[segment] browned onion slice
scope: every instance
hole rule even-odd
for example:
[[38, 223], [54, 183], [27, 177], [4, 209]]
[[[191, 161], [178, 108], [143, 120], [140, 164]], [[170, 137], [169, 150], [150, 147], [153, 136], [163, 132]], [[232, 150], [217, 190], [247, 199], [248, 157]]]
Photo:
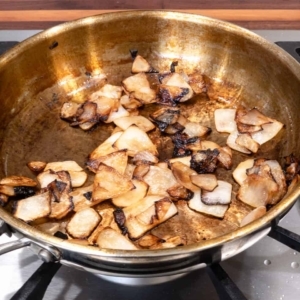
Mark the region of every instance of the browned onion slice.
[[194, 192], [194, 196], [188, 203], [188, 205], [191, 209], [196, 211], [202, 213], [214, 216], [219, 218], [223, 218], [229, 206], [227, 205], [217, 205], [219, 204], [213, 205], [207, 205], [201, 201], [201, 191], [199, 188], [198, 190]]
[[110, 123], [113, 122], [117, 119], [122, 117], [126, 117], [130, 115], [130, 114], [120, 103], [116, 111], [113, 111], [111, 112], [106, 120], [102, 120], [106, 123]]
[[235, 131], [231, 132], [227, 139], [227, 144], [231, 149], [247, 154], [251, 154], [251, 151], [245, 147], [240, 145], [236, 143], [236, 139], [238, 138], [239, 134], [239, 132], [238, 131]]
[[211, 205], [219, 205], [217, 204], [226, 205], [231, 203], [231, 201], [232, 185], [229, 183], [224, 181], [218, 180], [217, 185], [214, 190], [210, 191], [202, 190], [202, 192], [201, 199], [204, 204]]
[[183, 186], [179, 184], [174, 186], [173, 186], [168, 189], [167, 188], [167, 193], [169, 194], [173, 201], [180, 200], [190, 200], [193, 196], [193, 192], [189, 190]]
[[273, 201], [273, 199], [278, 194], [279, 188], [277, 184], [273, 179], [269, 177], [264, 177], [256, 174], [252, 174], [247, 176], [247, 178], [242, 184], [238, 192], [237, 196], [240, 200], [249, 205], [253, 207], [265, 206]]
[[242, 147], [249, 149], [252, 153], [256, 153], [258, 151], [259, 145], [256, 141], [253, 140], [250, 134], [246, 133], [242, 134], [239, 134], [236, 139], [236, 144]]
[[158, 242], [149, 247], [149, 249], [162, 249], [173, 248], [179, 246], [185, 245], [186, 243], [186, 241], [179, 236], [174, 236]]
[[233, 172], [232, 175], [236, 182], [240, 185], [244, 184], [243, 183], [247, 178], [247, 169], [249, 169], [253, 167], [254, 163], [254, 159], [249, 159], [240, 163], [239, 164]]
[[151, 195], [153, 196], [148, 196], [130, 206], [123, 209], [123, 211], [126, 217], [126, 226], [128, 230], [130, 238], [135, 239], [139, 238], [148, 231], [163, 222], [167, 220], [173, 216], [177, 213], [177, 209], [171, 200], [167, 197], [162, 198], [161, 196], [157, 195]]
[[83, 239], [87, 238], [93, 231], [99, 223], [101, 221], [101, 217], [100, 216], [94, 209], [90, 208], [86, 208], [75, 213], [75, 214], [70, 220], [68, 223], [66, 228], [68, 233], [74, 238]]
[[129, 156], [133, 156], [137, 154], [138, 152], [147, 150], [148, 151], [157, 156], [158, 154], [156, 147], [145, 132], [134, 125], [132, 125], [126, 129], [116, 141], [113, 145], [119, 149], [127, 149], [128, 153]]
[[76, 119], [77, 113], [78, 110], [81, 105], [81, 104], [74, 102], [65, 102], [62, 107], [61, 109], [60, 116], [63, 120], [64, 119], [71, 121], [75, 121], [73, 120]]
[[283, 127], [284, 126], [282, 123], [275, 120], [272, 121], [274, 122], [262, 125], [262, 130], [251, 134], [253, 140], [254, 140], [261, 145], [272, 139], [272, 138], [276, 136]]
[[128, 192], [134, 188], [133, 183], [129, 179], [112, 168], [101, 163], [95, 176], [94, 183], [92, 198], [92, 203], [96, 204], [108, 199], [113, 198]]
[[145, 132], [147, 132], [153, 130], [155, 127], [155, 125], [150, 121], [146, 118], [142, 116], [130, 116], [126, 117], [122, 117], [115, 120], [114, 121], [115, 124], [123, 130], [125, 131], [126, 129], [132, 125], [135, 125]]
[[238, 122], [248, 125], [260, 126], [265, 124], [267, 123], [271, 123], [273, 120], [267, 117], [263, 114], [256, 108], [254, 108], [252, 109], [246, 113], [239, 116], [237, 119]]
[[73, 203], [74, 205], [74, 209], [72, 209], [76, 212], [89, 207], [92, 206], [91, 198], [93, 189], [93, 185], [88, 185], [90, 186], [74, 189], [71, 193], [70, 191], [70, 195], [72, 198]]
[[120, 131], [115, 133], [108, 138], [94, 150], [93, 151], [89, 156], [89, 159], [93, 160], [109, 154], [118, 150], [115, 146], [114, 148], [113, 146], [117, 139], [122, 135], [123, 131]]
[[167, 190], [172, 187], [176, 185], [177, 183], [176, 179], [170, 169], [161, 167], [156, 165], [157, 166], [150, 166], [150, 169], [148, 173], [144, 176], [143, 181], [147, 183], [149, 187], [148, 194], [149, 195], [163, 195], [168, 196]]
[[133, 179], [132, 182], [134, 184], [135, 188], [130, 191], [119, 196], [113, 198], [112, 200], [113, 204], [117, 206], [118, 207], [126, 207], [131, 205], [137, 202], [145, 197], [148, 190], [148, 185], [144, 182], [140, 180]]
[[138, 152], [133, 158], [132, 161], [136, 164], [138, 164], [138, 162], [145, 162], [149, 163], [154, 164], [158, 163], [159, 161], [157, 157], [158, 156], [152, 155], [154, 154], [146, 150]]
[[185, 130], [184, 128], [183, 133], [185, 133], [190, 137], [201, 137], [205, 135], [210, 133], [211, 131], [212, 130], [208, 127], [204, 126], [199, 123], [193, 122], [188, 122], [183, 126], [185, 126]]
[[187, 93], [182, 97], [180, 98], [179, 102], [183, 102], [189, 100], [193, 95], [193, 91], [191, 87], [182, 76], [178, 73], [170, 73], [170, 74], [162, 79], [162, 84], [164, 85], [182, 88], [184, 89], [188, 89]]
[[217, 159], [218, 157], [218, 160], [221, 164], [224, 167], [228, 170], [231, 169], [232, 165], [232, 153], [231, 148], [230, 148], [226, 146], [224, 147], [222, 147], [218, 148], [219, 153]]
[[1, 193], [0, 194], [0, 206], [4, 206], [8, 201], [9, 199], [8, 195]]
[[192, 89], [195, 94], [199, 94], [206, 93], [206, 84], [204, 79], [201, 73], [197, 72], [194, 72], [188, 76], [188, 82]]
[[59, 161], [57, 162], [53, 162], [47, 163], [47, 164], [44, 169], [44, 171], [50, 170], [54, 171], [54, 172], [63, 170], [68, 171], [83, 171], [83, 167], [79, 166], [77, 162], [73, 161]]
[[215, 174], [198, 174], [194, 175], [191, 175], [190, 178], [193, 184], [197, 185], [198, 187], [207, 191], [212, 191], [217, 187], [218, 183], [217, 178]]
[[121, 174], [124, 174], [125, 171], [127, 166], [128, 159], [127, 150], [119, 150], [93, 160], [88, 160], [86, 164], [89, 169], [93, 172], [96, 173], [100, 164], [102, 163], [113, 168]]
[[33, 187], [37, 186], [37, 182], [30, 178], [22, 176], [16, 176], [12, 175], [14, 176], [9, 176], [1, 179], [0, 181], [0, 185], [10, 186], [14, 187], [19, 186], [24, 186]]
[[39, 172], [43, 171], [47, 163], [46, 162], [38, 161], [32, 161], [28, 163], [27, 164], [28, 168], [32, 171], [35, 172], [39, 173]]
[[194, 185], [191, 181], [190, 176], [198, 174], [196, 172], [184, 164], [180, 162], [176, 162], [171, 164], [171, 169], [174, 175], [178, 182], [179, 183], [188, 189], [194, 192], [196, 190], [198, 190], [198, 187]]

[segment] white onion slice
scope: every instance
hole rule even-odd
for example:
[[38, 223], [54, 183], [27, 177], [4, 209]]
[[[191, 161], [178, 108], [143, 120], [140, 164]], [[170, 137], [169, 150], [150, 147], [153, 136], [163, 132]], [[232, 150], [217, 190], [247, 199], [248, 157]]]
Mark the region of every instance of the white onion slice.
[[108, 123], [114, 122], [117, 119], [122, 117], [126, 117], [130, 115], [128, 111], [120, 104], [117, 111], [115, 111], [111, 112], [107, 120], [103, 122]]
[[232, 185], [229, 183], [224, 181], [218, 180], [217, 182], [218, 184], [216, 188], [212, 191], [206, 191], [202, 190], [202, 194], [201, 198], [202, 202], [208, 205], [213, 205], [220, 204], [222, 205], [229, 204], [231, 201]]
[[265, 143], [270, 140], [277, 135], [278, 132], [282, 129], [283, 125], [281, 122], [275, 121], [273, 123], [269, 123], [262, 125], [262, 130], [260, 131], [255, 132], [251, 134], [253, 140], [254, 140], [261, 145]]
[[233, 131], [237, 130], [237, 126], [235, 120], [236, 113], [236, 109], [216, 109], [214, 113], [215, 122], [216, 130], [219, 132], [223, 132], [228, 133], [235, 132]]
[[231, 132], [227, 139], [227, 144], [231, 149], [247, 154], [251, 154], [251, 151], [250, 151], [246, 148], [237, 144], [236, 141], [237, 137], [239, 136], [239, 132], [238, 131], [235, 131]]
[[240, 163], [239, 164], [233, 172], [232, 175], [236, 182], [240, 185], [242, 185], [245, 179], [246, 180], [247, 178], [247, 172], [246, 174], [247, 169], [249, 169], [253, 167], [254, 163], [254, 159], [249, 159]]
[[114, 120], [114, 123], [123, 130], [125, 131], [126, 129], [132, 125], [135, 125], [145, 132], [147, 132], [154, 129], [155, 127], [155, 125], [148, 119], [142, 116], [130, 116], [126, 117], [122, 117]]

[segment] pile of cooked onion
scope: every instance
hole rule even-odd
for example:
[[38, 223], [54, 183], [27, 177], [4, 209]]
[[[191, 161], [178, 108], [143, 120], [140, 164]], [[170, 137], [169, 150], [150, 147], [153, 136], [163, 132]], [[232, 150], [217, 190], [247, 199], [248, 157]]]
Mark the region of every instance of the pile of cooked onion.
[[[82, 103], [66, 101], [61, 108], [60, 117], [72, 126], [77, 126], [84, 130], [89, 130], [101, 122], [115, 124], [115, 128], [111, 135], [88, 155], [85, 170], [74, 161], [45, 162], [39, 161], [30, 161], [27, 165], [36, 176], [36, 180], [21, 176], [9, 176], [0, 180], [0, 204], [4, 206], [11, 205], [14, 216], [50, 234], [54, 234], [74, 242], [103, 248], [136, 250], [142, 248], [153, 249], [168, 248], [190, 243], [178, 235], [157, 236], [151, 230], [175, 216], [178, 212], [178, 203], [185, 200], [189, 209], [197, 213], [223, 219], [232, 202], [233, 183], [218, 179], [215, 171], [221, 167], [227, 172], [231, 172], [234, 179], [239, 185], [236, 198], [251, 208], [240, 222], [240, 226], [244, 226], [266, 213], [267, 209], [282, 199], [286, 193], [289, 184], [298, 180], [299, 161], [292, 155], [287, 158], [287, 164], [285, 172], [277, 161], [266, 158], [250, 158], [240, 163], [236, 169], [232, 172], [232, 157], [238, 152], [250, 155], [257, 152], [260, 146], [275, 137], [283, 127], [282, 123], [265, 115], [256, 108], [248, 109], [242, 106], [214, 109], [214, 121], [217, 132], [228, 133], [227, 145], [223, 146], [206, 139], [212, 129], [183, 115], [178, 105], [200, 94], [207, 94], [211, 101], [218, 101], [218, 97], [212, 96], [203, 75], [197, 71], [192, 74], [176, 73], [177, 62], [173, 62], [169, 72], [160, 73], [135, 51], [131, 51], [133, 62], [131, 71], [133, 75], [124, 79], [121, 86], [110, 85], [102, 73], [103, 85]], [[171, 138], [173, 145], [173, 156], [166, 160], [160, 161], [156, 143], [150, 139], [149, 132], [157, 129]], [[158, 108], [147, 118], [138, 113], [145, 106], [155, 102]], [[159, 83], [156, 89], [152, 88], [148, 78], [148, 73], [157, 75]], [[99, 203], [110, 202], [109, 206], [96, 209]], [[94, 176], [93, 184], [85, 184], [90, 176]]]

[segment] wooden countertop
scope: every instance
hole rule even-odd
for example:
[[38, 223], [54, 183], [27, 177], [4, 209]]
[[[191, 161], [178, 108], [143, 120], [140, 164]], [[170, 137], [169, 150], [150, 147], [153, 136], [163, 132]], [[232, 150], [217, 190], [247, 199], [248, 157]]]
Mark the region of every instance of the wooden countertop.
[[122, 10], [137, 9], [163, 9], [180, 11], [194, 13], [211, 17], [231, 22], [245, 27], [249, 29], [300, 29], [300, 0], [291, 0], [287, 1], [277, 0], [266, 0], [262, 1], [254, 0], [245, 0], [241, 1], [237, 0], [187, 0], [183, 1], [175, 0], [152, 0], [150, 4], [142, 0], [104, 0], [100, 1], [86, 0], [54, 0], [50, 1], [24, 0], [20, 1], [14, 0], [2, 0], [0, 3], [0, 29], [45, 29], [60, 23], [88, 16], [104, 13]]

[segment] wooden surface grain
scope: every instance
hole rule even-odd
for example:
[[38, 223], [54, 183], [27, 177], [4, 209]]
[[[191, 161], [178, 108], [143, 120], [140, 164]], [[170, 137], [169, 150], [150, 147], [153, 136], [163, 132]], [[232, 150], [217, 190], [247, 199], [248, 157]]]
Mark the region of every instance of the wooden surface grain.
[[52, 0], [47, 1], [25, 0], [0, 0], [0, 29], [45, 29], [57, 24], [87, 16], [114, 11], [134, 9], [158, 9], [177, 10], [199, 14], [235, 23], [250, 29], [300, 29], [300, 0], [291, 0], [287, 1], [277, 0], [266, 0], [262, 1], [254, 0], [180, 0], [154, 0], [150, 1], [136, 0], [104, 0], [100, 1], [90, 0]]

